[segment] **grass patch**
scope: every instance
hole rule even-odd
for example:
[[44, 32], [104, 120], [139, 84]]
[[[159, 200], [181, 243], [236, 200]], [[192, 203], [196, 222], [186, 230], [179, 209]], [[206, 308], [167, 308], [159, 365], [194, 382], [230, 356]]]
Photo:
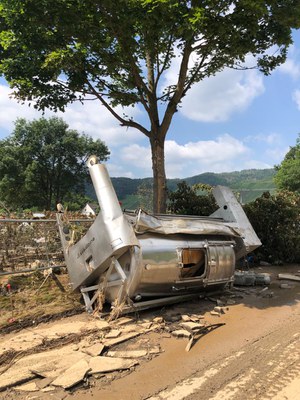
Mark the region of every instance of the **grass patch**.
[[0, 295], [0, 330], [17, 321], [30, 318], [34, 320], [38, 317], [61, 313], [77, 309], [82, 308], [80, 301], [80, 294], [72, 292], [69, 283], [69, 275], [58, 275], [59, 279], [66, 291], [62, 293], [50, 275], [47, 279], [44, 275], [36, 272], [25, 275], [15, 275], [1, 282], [4, 286], [10, 282], [12, 292]]

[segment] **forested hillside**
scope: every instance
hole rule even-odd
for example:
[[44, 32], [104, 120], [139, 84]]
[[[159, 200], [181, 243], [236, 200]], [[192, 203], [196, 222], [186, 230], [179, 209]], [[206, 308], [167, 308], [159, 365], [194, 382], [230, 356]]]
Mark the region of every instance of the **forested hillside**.
[[[167, 183], [169, 191], [175, 191], [179, 182], [185, 180], [189, 186], [199, 183], [209, 184], [210, 186], [221, 185], [227, 186], [242, 194], [242, 203], [246, 203], [260, 197], [263, 192], [268, 191], [272, 192], [276, 188], [273, 179], [275, 173], [274, 169], [253, 169], [249, 170], [238, 171], [227, 173], [205, 173], [183, 179], [168, 179]], [[116, 191], [118, 197], [124, 208], [135, 208], [139, 206], [139, 199], [137, 194], [140, 187], [146, 187], [150, 188], [152, 183], [152, 178], [134, 179], [121, 177], [117, 178], [112, 178], [112, 182]], [[92, 186], [91, 184], [87, 189], [87, 194], [91, 197], [95, 198]]]

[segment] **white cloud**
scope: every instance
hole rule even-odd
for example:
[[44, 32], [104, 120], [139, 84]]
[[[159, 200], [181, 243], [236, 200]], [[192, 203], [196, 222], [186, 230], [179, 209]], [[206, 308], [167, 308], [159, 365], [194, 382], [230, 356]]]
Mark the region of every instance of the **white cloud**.
[[292, 99], [296, 102], [297, 106], [297, 107], [300, 111], [300, 90], [295, 90], [292, 97], [294, 98]]
[[273, 162], [272, 168], [273, 167], [275, 163], [280, 163], [284, 158], [286, 154], [289, 150], [290, 148], [287, 146], [283, 146], [285, 147], [278, 147], [267, 149], [265, 153], [266, 154], [266, 158], [272, 160], [270, 161]]
[[283, 73], [287, 74], [293, 78], [294, 79], [298, 79], [300, 76], [300, 64], [295, 61], [296, 60], [291, 59], [287, 59], [286, 62], [279, 67], [279, 71]]
[[[191, 142], [182, 145], [173, 140], [167, 140], [165, 144], [165, 151], [166, 171], [168, 179], [177, 177], [182, 178], [198, 174], [202, 172], [213, 171], [218, 172], [234, 170], [234, 165], [237, 158], [243, 158], [248, 152], [248, 148], [240, 141], [227, 134], [226, 134], [214, 140]], [[142, 146], [137, 144], [133, 144], [122, 149], [121, 155], [122, 163], [125, 163], [128, 169], [138, 169], [139, 172], [135, 173], [135, 176], [151, 176], [151, 158], [150, 147]]]
[[278, 67], [278, 71], [284, 73], [288, 75], [294, 79], [296, 79], [300, 78], [300, 64], [298, 60], [299, 60], [299, 51], [295, 45], [293, 45], [289, 47], [288, 56], [286, 62], [281, 65]]
[[130, 171], [126, 171], [126, 170], [123, 166], [119, 164], [111, 163], [108, 161], [106, 165], [110, 176], [113, 177], [120, 177], [135, 178], [134, 174]]
[[258, 160], [246, 160], [243, 165], [242, 169], [266, 169], [273, 168], [274, 165], [273, 164], [269, 164]]
[[220, 122], [228, 120], [234, 113], [244, 111], [257, 96], [261, 95], [264, 91], [263, 79], [262, 74], [254, 70], [240, 71], [226, 69], [213, 77], [207, 78], [192, 87], [188, 95], [184, 98], [180, 112], [188, 118], [196, 121], [211, 122]]
[[137, 168], [139, 168], [143, 170], [149, 170], [149, 166], [151, 169], [151, 154], [150, 147], [144, 147], [137, 144], [133, 144], [123, 148], [121, 152], [121, 159], [127, 163]]
[[247, 143], [259, 142], [268, 144], [269, 145], [277, 145], [282, 142], [282, 137], [280, 134], [276, 133], [272, 133], [268, 134], [264, 134], [250, 135], [244, 138], [244, 142]]

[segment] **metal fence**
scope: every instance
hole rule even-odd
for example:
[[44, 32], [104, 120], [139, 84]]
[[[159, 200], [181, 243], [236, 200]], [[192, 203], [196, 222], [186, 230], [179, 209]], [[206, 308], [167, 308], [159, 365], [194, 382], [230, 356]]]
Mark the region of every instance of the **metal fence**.
[[[13, 273], [24, 272], [64, 265], [64, 259], [57, 224], [55, 219], [44, 219], [40, 220], [26, 219], [0, 219], [0, 275], [4, 275]], [[81, 220], [70, 220], [69, 223], [75, 241], [77, 241], [84, 232], [88, 229], [93, 220], [79, 219]]]

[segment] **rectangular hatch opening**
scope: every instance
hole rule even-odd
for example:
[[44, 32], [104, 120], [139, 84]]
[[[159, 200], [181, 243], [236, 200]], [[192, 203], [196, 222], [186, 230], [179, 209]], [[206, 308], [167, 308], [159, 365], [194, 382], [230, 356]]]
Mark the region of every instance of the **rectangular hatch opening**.
[[206, 264], [206, 249], [192, 249], [182, 249], [181, 255], [182, 259], [181, 278], [186, 279], [186, 278], [197, 277], [197, 278], [205, 276]]

